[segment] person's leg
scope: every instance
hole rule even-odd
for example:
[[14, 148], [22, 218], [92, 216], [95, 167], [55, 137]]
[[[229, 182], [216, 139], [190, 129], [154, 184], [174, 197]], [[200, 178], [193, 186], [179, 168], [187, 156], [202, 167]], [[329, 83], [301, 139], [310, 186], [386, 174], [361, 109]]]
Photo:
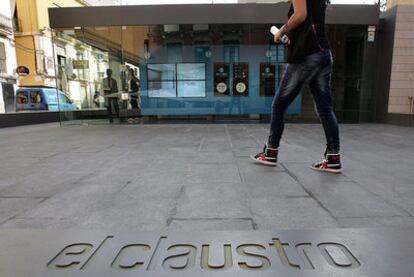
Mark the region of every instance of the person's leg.
[[112, 98], [108, 98], [107, 101], [108, 104], [107, 107], [109, 119], [110, 124], [111, 123], [113, 123], [113, 103]]
[[323, 160], [312, 165], [313, 169], [322, 171], [326, 171], [334, 173], [342, 173], [342, 168], [340, 154], [339, 155], [340, 147], [339, 130], [337, 120], [333, 108], [331, 92], [332, 57], [330, 52], [326, 52], [323, 57], [321, 70], [318, 73], [311, 81], [309, 85], [312, 94], [316, 105], [318, 115], [320, 119], [324, 129], [326, 140], [326, 148]]
[[311, 81], [309, 85], [310, 90], [313, 96], [316, 106], [318, 115], [320, 119], [323, 126], [326, 138], [327, 144], [327, 149], [326, 147], [327, 154], [335, 154], [339, 153], [340, 147], [339, 130], [337, 120], [335, 114], [333, 110], [333, 106], [331, 94], [331, 85], [332, 63], [332, 59], [330, 53], [325, 55], [325, 64], [318, 73]]
[[131, 101], [131, 108], [134, 109], [138, 109], [137, 99], [131, 99], [130, 103]]
[[286, 111], [289, 106], [308, 83], [315, 73], [315, 68], [311, 66], [307, 66], [306, 62], [299, 64], [289, 64], [282, 78], [280, 87], [273, 101], [272, 106], [270, 129], [270, 135], [268, 141], [268, 145], [274, 148], [278, 148], [284, 129], [284, 119]]
[[141, 100], [141, 95], [138, 91], [137, 102], [138, 114], [139, 118], [141, 115], [142, 106], [141, 108], [142, 105]]
[[114, 115], [115, 117], [119, 117], [119, 111], [120, 109], [119, 100], [118, 98], [114, 98], [113, 100], [114, 108]]
[[273, 166], [277, 163], [278, 149], [284, 128], [284, 115], [288, 107], [302, 90], [310, 81], [319, 69], [319, 64], [320, 56], [318, 53], [305, 57], [301, 63], [295, 64], [289, 64], [282, 78], [281, 84], [272, 104], [272, 111], [270, 129], [270, 135], [268, 141], [265, 146], [263, 151], [251, 157], [254, 160], [259, 163]]

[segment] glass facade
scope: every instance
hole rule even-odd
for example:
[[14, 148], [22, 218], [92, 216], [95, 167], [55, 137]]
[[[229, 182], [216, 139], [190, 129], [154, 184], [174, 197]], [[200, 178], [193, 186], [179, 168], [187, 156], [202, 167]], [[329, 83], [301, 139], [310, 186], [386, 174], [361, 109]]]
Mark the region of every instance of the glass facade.
[[[179, 25], [157, 25], [113, 27], [109, 26], [86, 27], [54, 30], [54, 41], [58, 76], [56, 85], [78, 109], [62, 111], [61, 121], [67, 123], [80, 123], [125, 122], [140, 116], [164, 118], [169, 117], [185, 118], [202, 116], [218, 118], [256, 118], [268, 119], [270, 115], [271, 105], [286, 66], [286, 50], [284, 45], [276, 45], [269, 31], [271, 25], [263, 24], [218, 24], [200, 25], [183, 24]], [[367, 121], [371, 120], [373, 109], [373, 93], [370, 89], [371, 75], [370, 58], [365, 54], [369, 46], [366, 37], [367, 26], [349, 25], [329, 25], [327, 30], [332, 46], [335, 59], [335, 67], [332, 81], [335, 109], [340, 121], [350, 122]], [[317, 120], [312, 99], [309, 92], [305, 91], [290, 106], [288, 112], [289, 118], [301, 120]]]

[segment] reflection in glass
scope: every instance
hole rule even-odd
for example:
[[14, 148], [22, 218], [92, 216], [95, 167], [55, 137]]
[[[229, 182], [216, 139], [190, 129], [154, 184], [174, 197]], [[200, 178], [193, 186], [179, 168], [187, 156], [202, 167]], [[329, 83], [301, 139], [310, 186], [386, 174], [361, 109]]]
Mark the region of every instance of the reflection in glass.
[[[105, 90], [112, 93], [114, 106], [119, 105], [119, 114], [114, 115], [116, 124], [123, 117], [128, 120], [138, 115], [137, 103], [132, 100], [133, 93], [139, 93], [140, 105], [139, 113], [144, 116], [156, 116], [229, 115], [242, 116], [257, 115], [266, 116], [270, 115], [273, 98], [276, 93], [286, 66], [286, 49], [284, 45], [276, 45], [269, 31], [270, 26], [266, 24], [217, 24], [201, 25], [181, 24], [179, 25], [152, 25], [113, 27], [109, 26], [95, 26], [62, 30], [54, 32], [56, 75], [57, 82], [54, 86], [63, 92], [81, 112], [63, 113], [62, 120], [75, 118], [85, 120], [107, 119], [111, 116], [107, 109], [108, 96]], [[345, 59], [343, 54], [347, 47], [351, 49], [346, 42], [348, 26], [328, 27], [328, 31], [336, 42], [333, 47], [336, 52], [335, 69], [332, 81], [336, 112], [342, 110], [346, 101], [344, 88], [347, 65], [356, 59]], [[289, 108], [288, 115], [314, 116], [312, 99], [301, 102], [299, 98]], [[113, 78], [117, 84], [119, 94], [104, 88], [110, 86], [105, 81], [107, 69], [111, 69]], [[129, 69], [133, 69], [138, 80], [131, 83], [131, 75]], [[30, 95], [18, 97], [18, 102], [30, 101]], [[359, 114], [361, 108], [351, 106], [350, 109]], [[349, 70], [360, 75], [362, 68], [358, 63], [359, 70]], [[362, 92], [360, 97], [356, 97], [355, 103], [359, 103], [362, 98]], [[367, 99], [364, 103], [369, 101], [369, 95], [365, 93]], [[346, 118], [343, 113], [339, 118]], [[13, 107], [17, 106], [13, 100]]]
[[177, 93], [176, 91], [175, 82], [169, 81], [151, 81], [149, 82], [148, 83], [148, 96], [151, 98], [175, 98]]
[[177, 86], [178, 93], [178, 97], [205, 97], [206, 95], [206, 82], [204, 81], [193, 81], [190, 80], [186, 81], [178, 81]]
[[178, 97], [206, 97], [206, 67], [204, 63], [189, 63], [187, 64], [177, 64], [177, 78], [178, 82], [177, 85]]
[[164, 97], [176, 97], [177, 94], [176, 89], [175, 81], [176, 75], [176, 68], [175, 64], [148, 64], [148, 68], [147, 72], [148, 76], [148, 96], [156, 98], [157, 97], [161, 98]]
[[205, 80], [206, 76], [206, 68], [204, 63], [186, 63], [184, 64], [177, 64], [177, 78], [179, 81], [186, 80]]

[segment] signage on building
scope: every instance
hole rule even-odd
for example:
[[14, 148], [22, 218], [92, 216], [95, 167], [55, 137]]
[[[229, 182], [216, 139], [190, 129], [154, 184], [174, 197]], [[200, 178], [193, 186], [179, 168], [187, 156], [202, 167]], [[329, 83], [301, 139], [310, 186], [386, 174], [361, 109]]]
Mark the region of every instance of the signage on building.
[[248, 63], [234, 63], [233, 66], [234, 83], [234, 87], [233, 92], [234, 90], [234, 96], [247, 96], [248, 94], [249, 71], [249, 67]]
[[239, 83], [237, 83], [236, 87], [236, 91], [240, 94], [242, 94], [246, 92], [246, 88], [247, 88], [245, 83], [241, 82]]
[[276, 66], [275, 64], [265, 63], [261, 63], [260, 66], [260, 96], [273, 96], [275, 95], [276, 87]]
[[376, 26], [368, 26], [368, 42], [374, 42], [375, 40], [375, 38]]
[[73, 69], [88, 69], [89, 67], [89, 61], [87, 60], [73, 60], [72, 65], [73, 63]]
[[217, 84], [216, 88], [217, 92], [221, 93], [225, 93], [227, 91], [227, 87], [226, 83], [222, 82], [218, 83], [220, 84]]
[[230, 70], [229, 65], [228, 63], [215, 63], [214, 66], [214, 84], [215, 90], [214, 92], [215, 96], [228, 96], [230, 92], [229, 87], [230, 83], [229, 74]]
[[17, 75], [22, 77], [26, 76], [30, 74], [30, 71], [28, 67], [24, 66], [18, 66], [16, 69], [16, 71]]
[[332, 276], [412, 276], [414, 265], [411, 258], [414, 248], [412, 236], [413, 228], [392, 229], [364, 229], [310, 230], [251, 232], [198, 232], [188, 233], [178, 232], [148, 233], [136, 232], [108, 233], [95, 231], [67, 232], [60, 234], [53, 231], [0, 230], [0, 265], [2, 276], [98, 276], [102, 277], [135, 276], [147, 277], [160, 276], [168, 277], [211, 276], [229, 277], [234, 276], [289, 276], [304, 277], [317, 276], [321, 277]]

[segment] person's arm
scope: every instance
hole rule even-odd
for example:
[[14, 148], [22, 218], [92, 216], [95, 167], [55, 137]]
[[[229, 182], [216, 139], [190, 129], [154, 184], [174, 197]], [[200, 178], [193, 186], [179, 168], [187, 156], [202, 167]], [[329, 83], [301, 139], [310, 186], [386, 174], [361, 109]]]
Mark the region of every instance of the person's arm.
[[294, 8], [294, 12], [290, 18], [289, 19], [287, 23], [280, 28], [279, 32], [275, 34], [274, 39], [276, 43], [280, 43], [282, 36], [287, 33], [294, 29], [298, 26], [306, 19], [307, 15], [307, 4], [306, 0], [292, 0], [293, 8]]

